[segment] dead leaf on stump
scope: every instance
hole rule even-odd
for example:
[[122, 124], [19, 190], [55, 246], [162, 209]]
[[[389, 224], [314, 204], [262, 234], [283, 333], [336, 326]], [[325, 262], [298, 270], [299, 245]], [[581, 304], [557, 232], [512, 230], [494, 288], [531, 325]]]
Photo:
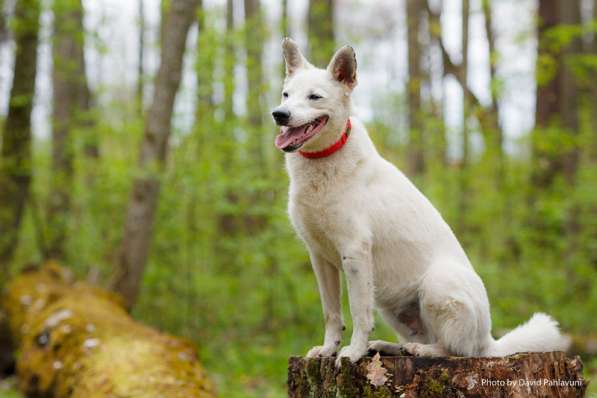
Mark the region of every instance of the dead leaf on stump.
[[380, 354], [376, 353], [375, 355], [367, 366], [367, 378], [372, 385], [376, 387], [382, 386], [388, 381], [387, 372], [382, 363], [380, 359]]

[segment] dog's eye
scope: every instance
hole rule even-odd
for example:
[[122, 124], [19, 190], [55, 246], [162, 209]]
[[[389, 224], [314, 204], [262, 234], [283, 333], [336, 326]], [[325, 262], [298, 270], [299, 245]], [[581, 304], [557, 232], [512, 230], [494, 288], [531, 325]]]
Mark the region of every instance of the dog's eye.
[[283, 92], [283, 94], [282, 94], [284, 98], [288, 98], [289, 94], [287, 92]]
[[316, 94], [312, 94], [308, 96], [308, 99], [311, 100], [318, 100], [324, 98], [321, 96]]

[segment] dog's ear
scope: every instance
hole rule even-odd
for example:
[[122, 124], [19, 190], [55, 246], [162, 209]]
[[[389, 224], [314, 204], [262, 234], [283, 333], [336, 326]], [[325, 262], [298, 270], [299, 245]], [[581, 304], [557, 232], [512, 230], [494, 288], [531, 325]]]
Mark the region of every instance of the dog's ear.
[[353, 48], [349, 46], [344, 46], [337, 51], [328, 65], [327, 69], [336, 80], [346, 85], [351, 89], [352, 89], [356, 86], [357, 82], [356, 74], [357, 66], [356, 56]]
[[308, 62], [302, 54], [297, 45], [295, 41], [287, 37], [283, 39], [282, 43], [284, 59], [285, 59], [286, 71], [287, 76], [289, 76], [296, 72], [299, 69], [309, 67], [312, 65]]

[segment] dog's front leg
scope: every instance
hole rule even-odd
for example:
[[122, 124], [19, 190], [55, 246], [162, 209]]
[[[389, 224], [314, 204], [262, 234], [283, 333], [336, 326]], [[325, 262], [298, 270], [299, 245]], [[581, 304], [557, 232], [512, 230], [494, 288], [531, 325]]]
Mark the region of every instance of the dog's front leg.
[[339, 269], [314, 253], [310, 254], [313, 269], [316, 275], [319, 288], [325, 322], [325, 334], [323, 346], [315, 346], [307, 353], [307, 357], [328, 357], [334, 355], [339, 349], [342, 337], [343, 323], [341, 311], [341, 290]]
[[350, 345], [342, 348], [335, 365], [339, 366], [342, 357], [348, 357], [351, 362], [355, 362], [367, 353], [368, 345], [368, 339], [374, 325], [373, 316], [374, 293], [373, 278], [373, 268], [370, 245], [361, 243], [355, 250], [348, 249], [342, 252], [342, 266], [346, 275], [353, 329]]

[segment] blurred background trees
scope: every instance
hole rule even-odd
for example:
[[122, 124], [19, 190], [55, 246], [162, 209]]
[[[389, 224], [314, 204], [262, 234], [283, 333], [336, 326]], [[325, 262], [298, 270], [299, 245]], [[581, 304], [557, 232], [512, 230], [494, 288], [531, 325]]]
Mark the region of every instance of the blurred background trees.
[[[279, 43], [286, 34], [297, 39], [314, 64], [324, 68], [337, 46], [348, 43], [355, 47], [359, 64], [359, 84], [354, 93], [356, 115], [365, 121], [381, 153], [407, 173], [439, 209], [456, 232], [488, 287], [496, 332], [513, 327], [537, 310], [550, 311], [579, 342], [595, 339], [593, 314], [597, 312], [597, 165], [596, 2], [592, 0], [491, 1], [487, 0], [321, 0], [137, 0], [128, 2], [67, 0], [2, 0], [0, 10], [0, 281], [26, 263], [56, 257], [82, 276], [122, 292], [140, 319], [198, 342], [206, 365], [220, 385], [222, 397], [283, 396], [287, 356], [303, 353], [322, 338], [319, 298], [306, 252], [294, 235], [286, 217], [287, 178], [283, 168], [283, 156], [272, 146], [276, 131], [268, 112], [279, 100], [284, 71]], [[392, 338], [391, 331], [380, 323], [375, 338]], [[597, 363], [587, 356], [590, 371]]]

